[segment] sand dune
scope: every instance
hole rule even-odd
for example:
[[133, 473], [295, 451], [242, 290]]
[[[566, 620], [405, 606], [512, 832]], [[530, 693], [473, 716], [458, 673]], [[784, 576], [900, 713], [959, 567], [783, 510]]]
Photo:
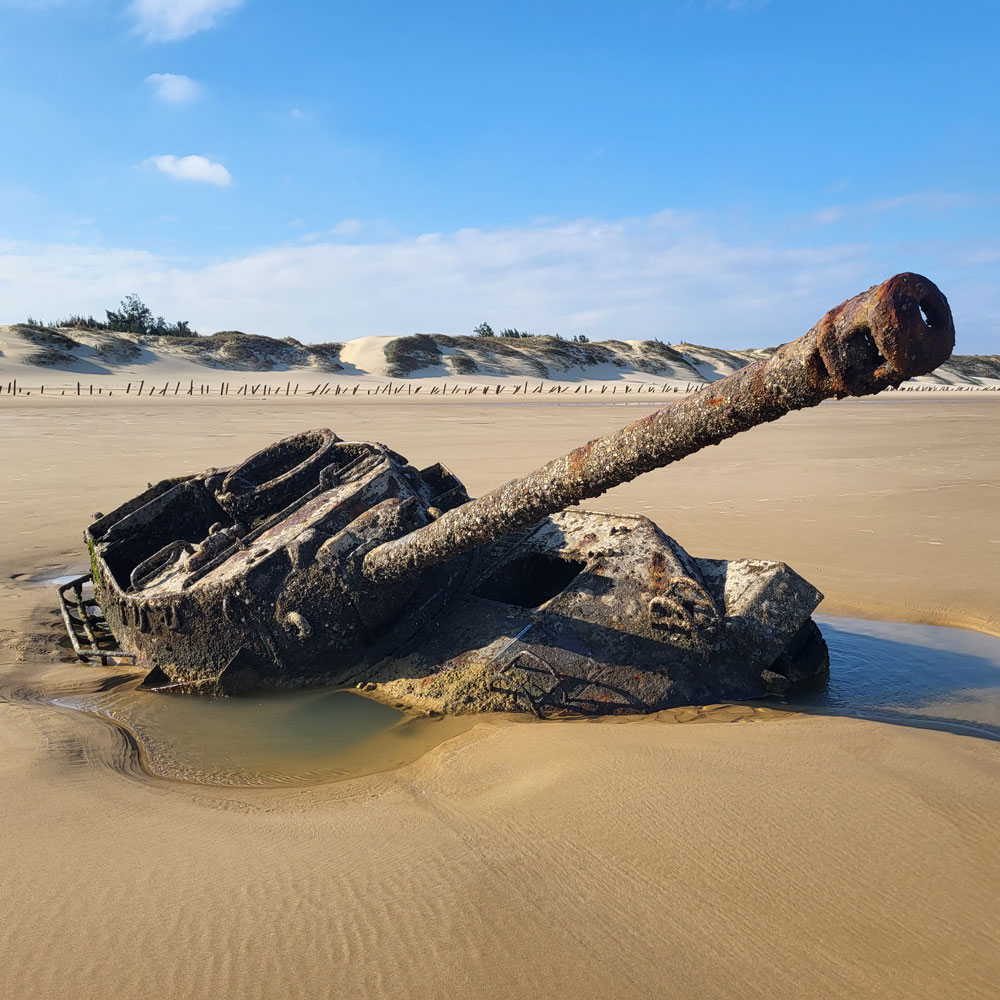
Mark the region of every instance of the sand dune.
[[[277, 397], [236, 407], [216, 398], [93, 401], [34, 395], [0, 399], [0, 608], [0, 899], [0, 995], [20, 998], [193, 997], [532, 997], [963, 998], [992, 998], [1000, 968], [997, 913], [1000, 744], [971, 737], [852, 719], [788, 715], [729, 725], [668, 725], [655, 718], [627, 722], [526, 724], [487, 720], [395, 772], [330, 785], [280, 790], [212, 790], [147, 777], [118, 730], [44, 702], [44, 692], [107, 683], [113, 671], [64, 663], [52, 593], [24, 579], [86, 565], [79, 534], [88, 518], [161, 475], [231, 462], [282, 434], [326, 422], [346, 437], [385, 440], [419, 464], [444, 459], [476, 493], [621, 423], [637, 411], [623, 406], [388, 399], [382, 402]], [[952, 395], [831, 403], [768, 425], [606, 495], [594, 507], [646, 512], [696, 554], [783, 558], [828, 593], [825, 609], [1000, 629], [997, 594], [999, 408], [995, 395]]]
[[[16, 380], [26, 388], [48, 386], [49, 390], [75, 387], [76, 382], [119, 390], [172, 383], [218, 386], [223, 382], [283, 385], [291, 381], [307, 389], [333, 381], [345, 386], [403, 380], [421, 382], [446, 380], [485, 385], [542, 381], [565, 384], [599, 384], [628, 383], [685, 388], [711, 383], [770, 353], [770, 349], [730, 351], [685, 343], [672, 346], [656, 341], [616, 341], [577, 343], [544, 336], [519, 339], [417, 335], [405, 337], [369, 336], [341, 343], [311, 344], [232, 332], [200, 337], [141, 337], [84, 329], [56, 329], [0, 325], [0, 383]], [[956, 357], [931, 374], [911, 381], [911, 386], [1000, 390], [1000, 357]]]

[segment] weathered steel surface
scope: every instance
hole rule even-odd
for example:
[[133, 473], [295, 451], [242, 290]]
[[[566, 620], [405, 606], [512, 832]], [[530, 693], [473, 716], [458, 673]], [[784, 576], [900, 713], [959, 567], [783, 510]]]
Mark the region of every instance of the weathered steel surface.
[[[822, 595], [779, 562], [696, 560], [646, 518], [573, 511], [546, 517], [526, 532], [507, 535], [446, 562], [383, 585], [371, 583], [361, 573], [362, 558], [372, 547], [429, 522], [432, 516], [468, 499], [461, 484], [440, 465], [419, 472], [382, 445], [343, 442], [322, 429], [279, 442], [233, 470], [208, 470], [146, 491], [144, 504], [127, 503], [90, 527], [96, 589], [106, 618], [147, 675], [146, 687], [184, 693], [235, 693], [259, 687], [324, 683], [361, 686], [371, 697], [422, 711], [531, 711], [538, 715], [643, 712], [694, 702], [779, 695], [826, 680], [826, 647], [810, 617]], [[272, 484], [296, 480], [299, 498]], [[244, 481], [237, 506], [231, 502], [235, 480]]]
[[429, 508], [443, 510], [468, 498], [460, 482], [440, 465], [419, 472], [383, 445], [341, 441], [327, 429], [296, 435], [263, 450], [239, 466], [165, 481], [92, 524], [85, 536], [91, 550], [96, 594], [107, 621], [126, 649], [136, 652], [138, 666], [150, 671], [149, 684], [174, 690], [224, 692], [254, 687], [341, 681], [346, 670], [361, 662], [390, 624], [428, 591], [446, 599], [468, 558], [382, 587], [365, 583], [357, 567], [367, 548], [427, 523]]
[[686, 703], [757, 697], [822, 682], [828, 669], [826, 648], [810, 616], [822, 595], [779, 562], [696, 560], [646, 518], [563, 510], [585, 498], [782, 413], [834, 396], [873, 392], [939, 364], [949, 353], [954, 335], [946, 301], [928, 280], [903, 274], [829, 312], [807, 335], [758, 364], [471, 503], [460, 481], [441, 465], [418, 471], [385, 445], [342, 441], [328, 429], [309, 431], [275, 443], [240, 465], [162, 481], [96, 521], [86, 530], [96, 597], [113, 634], [147, 674], [146, 686], [169, 691], [233, 693], [259, 687], [324, 683], [359, 686], [376, 699], [433, 711], [528, 710], [540, 715], [648, 711]]
[[475, 710], [531, 712], [539, 716], [644, 713], [674, 706], [779, 695], [823, 684], [829, 671], [826, 645], [810, 616], [823, 595], [782, 563], [752, 560], [694, 559], [647, 518], [574, 511], [550, 515], [472, 575], [465, 599], [447, 605], [415, 635], [398, 634], [396, 646], [367, 675], [370, 696], [416, 710], [452, 713]]
[[946, 298], [928, 278], [904, 272], [833, 308], [803, 337], [779, 348], [772, 357], [740, 370], [678, 402], [584, 446], [441, 517], [430, 526], [376, 548], [365, 557], [364, 572], [370, 579], [385, 582], [449, 559], [503, 533], [523, 529], [551, 513], [562, 510], [757, 425], [774, 420], [792, 410], [814, 406], [827, 398], [873, 394], [917, 375], [928, 373], [949, 357], [954, 345], [954, 327]]

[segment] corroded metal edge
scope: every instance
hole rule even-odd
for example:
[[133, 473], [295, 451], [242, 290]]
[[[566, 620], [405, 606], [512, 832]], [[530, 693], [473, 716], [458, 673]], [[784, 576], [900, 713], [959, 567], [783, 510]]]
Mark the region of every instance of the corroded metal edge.
[[[79, 659], [85, 662], [107, 666], [111, 660], [135, 664], [136, 655], [119, 648], [104, 649], [99, 646], [97, 636], [91, 623], [93, 616], [87, 610], [87, 604], [82, 595], [83, 586], [94, 581], [90, 572], [58, 587], [57, 591], [61, 615], [74, 651]], [[72, 599], [66, 595], [71, 589], [76, 597]], [[100, 607], [95, 598], [91, 603], [95, 606]], [[72, 613], [74, 609], [79, 616], [77, 620]]]

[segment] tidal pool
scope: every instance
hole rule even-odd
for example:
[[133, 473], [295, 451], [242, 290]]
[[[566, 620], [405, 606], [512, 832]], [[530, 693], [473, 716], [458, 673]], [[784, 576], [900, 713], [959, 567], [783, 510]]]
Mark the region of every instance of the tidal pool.
[[335, 780], [392, 769], [420, 757], [427, 750], [473, 725], [474, 718], [411, 717], [347, 690], [324, 688], [271, 692], [228, 698], [162, 694], [138, 690], [138, 678], [106, 691], [59, 698], [56, 703], [102, 716], [129, 732], [136, 741], [144, 768], [156, 776], [213, 785], [296, 785]]
[[[60, 698], [58, 704], [100, 715], [128, 731], [138, 744], [145, 769], [158, 776], [207, 784], [275, 786], [331, 781], [393, 768], [414, 760], [432, 747], [471, 727], [481, 716], [421, 718], [408, 716], [347, 690], [320, 688], [225, 698], [166, 695], [137, 690], [137, 679], [105, 691]], [[853, 716], [944, 729], [972, 736], [1000, 739], [1000, 639], [981, 633], [958, 629], [841, 618], [816, 618], [831, 650], [831, 679], [826, 690], [791, 699], [756, 703], [769, 709]], [[732, 720], [733, 714], [698, 714], [699, 721]], [[686, 714], [680, 711], [663, 721], [685, 722]]]
[[916, 724], [1000, 740], [1000, 638], [981, 632], [954, 628], [819, 616], [815, 617], [829, 646], [831, 663], [830, 682], [825, 690], [788, 701], [790, 708]]

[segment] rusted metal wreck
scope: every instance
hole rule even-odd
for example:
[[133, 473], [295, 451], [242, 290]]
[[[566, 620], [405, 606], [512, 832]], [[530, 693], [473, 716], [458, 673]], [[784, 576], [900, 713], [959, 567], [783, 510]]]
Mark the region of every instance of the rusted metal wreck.
[[473, 501], [453, 473], [439, 464], [419, 471], [383, 444], [342, 441], [329, 430], [312, 430], [277, 442], [239, 465], [162, 481], [91, 524], [84, 535], [92, 558], [93, 599], [82, 596], [85, 578], [61, 588], [64, 617], [83, 659], [133, 658], [152, 690], [214, 694], [323, 683], [359, 687], [373, 698], [424, 711], [530, 711], [540, 715], [646, 712], [676, 705], [784, 694], [827, 679], [828, 652], [811, 615], [823, 595], [790, 569], [776, 561], [696, 559], [646, 518], [579, 511], [577, 503], [744, 430], [828, 398], [875, 393], [935, 368], [951, 353], [955, 334], [947, 301], [933, 283], [917, 274], [901, 274], [829, 311], [808, 333], [763, 360]]

